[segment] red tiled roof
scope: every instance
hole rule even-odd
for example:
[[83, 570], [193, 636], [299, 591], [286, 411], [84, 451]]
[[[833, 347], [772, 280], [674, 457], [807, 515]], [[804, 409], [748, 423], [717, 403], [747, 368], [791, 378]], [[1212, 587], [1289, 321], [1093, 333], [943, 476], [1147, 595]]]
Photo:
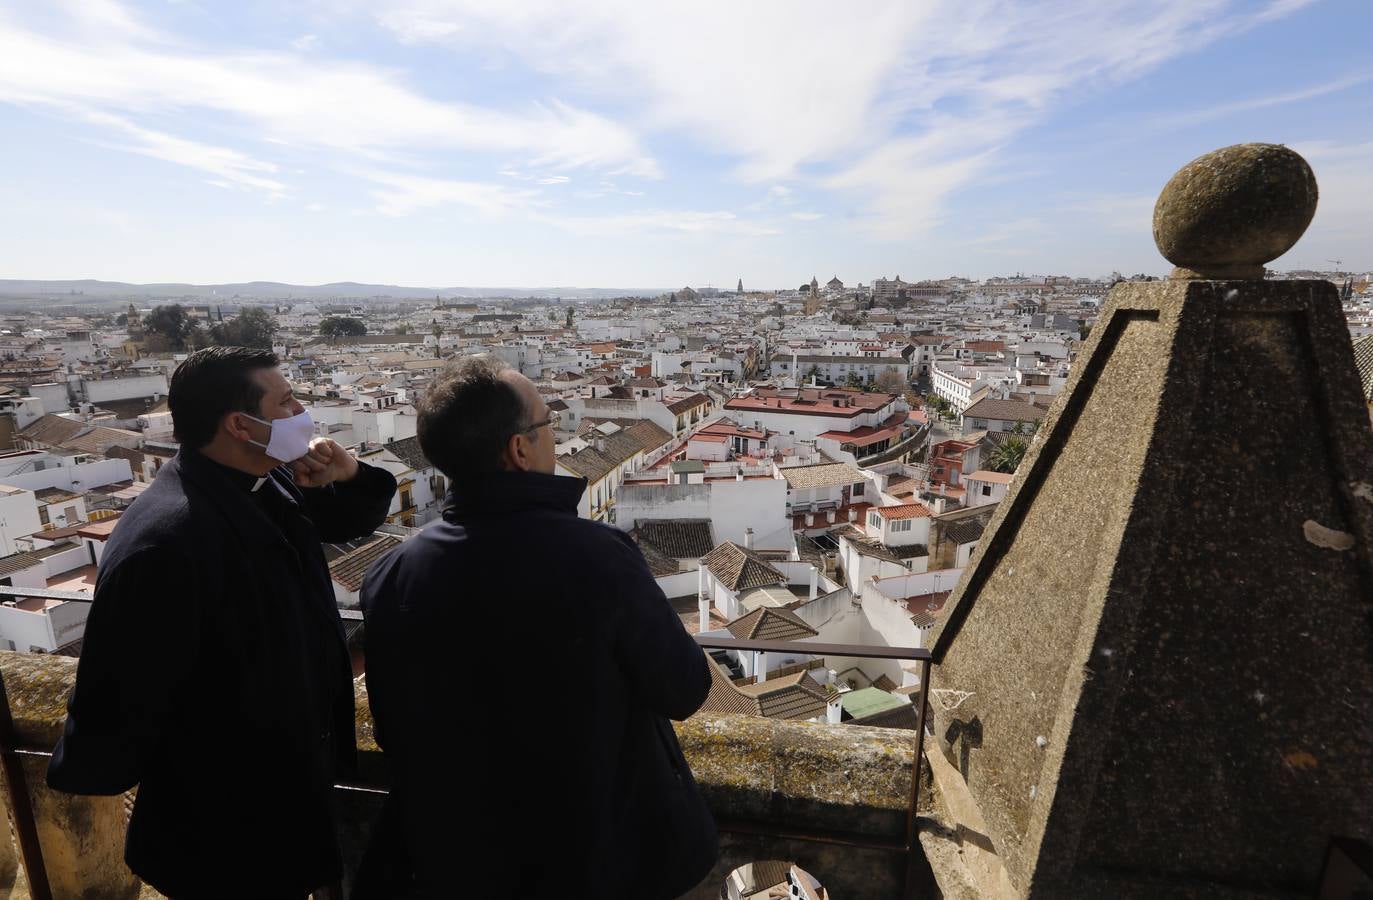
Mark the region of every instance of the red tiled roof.
[[764, 410], [794, 414], [853, 417], [865, 412], [875, 412], [892, 401], [896, 395], [837, 388], [811, 389], [791, 389], [781, 394], [776, 388], [759, 387], [751, 394], [729, 400], [725, 405], [726, 409], [758, 411]]
[[895, 413], [878, 426], [863, 426], [847, 432], [839, 431], [829, 431], [822, 433], [817, 437], [827, 438], [859, 446], [867, 446], [899, 435], [905, 419], [904, 415], [900, 413]]
[[925, 505], [918, 503], [910, 503], [891, 506], [876, 507], [876, 512], [885, 519], [892, 520], [898, 520], [933, 516], [931, 512]]

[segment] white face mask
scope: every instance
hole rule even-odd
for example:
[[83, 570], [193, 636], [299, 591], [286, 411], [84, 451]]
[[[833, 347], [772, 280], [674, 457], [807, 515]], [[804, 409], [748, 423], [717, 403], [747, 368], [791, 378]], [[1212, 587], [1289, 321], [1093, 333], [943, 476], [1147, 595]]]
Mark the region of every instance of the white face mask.
[[307, 409], [300, 414], [268, 421], [244, 413], [248, 418], [269, 426], [271, 430], [268, 443], [265, 444], [249, 439], [250, 443], [263, 448], [268, 456], [281, 462], [286, 463], [299, 459], [308, 452], [311, 439], [314, 437], [314, 424]]

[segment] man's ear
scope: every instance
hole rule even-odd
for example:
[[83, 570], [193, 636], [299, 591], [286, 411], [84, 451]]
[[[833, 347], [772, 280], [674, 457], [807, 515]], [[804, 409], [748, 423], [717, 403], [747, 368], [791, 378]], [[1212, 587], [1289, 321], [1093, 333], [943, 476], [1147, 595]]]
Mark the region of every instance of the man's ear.
[[505, 453], [507, 470], [515, 471], [526, 471], [531, 468], [531, 464], [527, 441], [523, 434], [511, 435], [508, 441]]
[[223, 426], [229, 435], [240, 440], [252, 440], [252, 434], [249, 430], [247, 417], [242, 412], [229, 412], [222, 421]]

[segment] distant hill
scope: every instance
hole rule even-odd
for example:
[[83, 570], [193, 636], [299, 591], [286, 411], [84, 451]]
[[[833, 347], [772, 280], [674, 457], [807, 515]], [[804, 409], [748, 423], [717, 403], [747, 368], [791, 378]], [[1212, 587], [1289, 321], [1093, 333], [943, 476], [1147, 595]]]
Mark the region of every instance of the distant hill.
[[242, 283], [200, 285], [175, 283], [139, 284], [93, 280], [32, 280], [0, 279], [0, 300], [11, 303], [17, 300], [48, 300], [70, 304], [88, 303], [126, 299], [164, 299], [217, 301], [246, 300], [420, 300], [438, 295], [446, 299], [455, 297], [472, 298], [602, 299], [629, 296], [656, 296], [666, 292], [662, 289], [549, 287], [543, 288], [489, 287], [413, 287], [345, 282], [316, 285], [298, 285], [261, 281]]

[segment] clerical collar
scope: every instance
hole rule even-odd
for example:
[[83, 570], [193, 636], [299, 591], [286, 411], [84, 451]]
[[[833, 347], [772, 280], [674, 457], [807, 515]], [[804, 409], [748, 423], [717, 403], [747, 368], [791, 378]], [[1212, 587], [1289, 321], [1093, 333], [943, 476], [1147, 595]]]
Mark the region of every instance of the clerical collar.
[[249, 493], [255, 493], [270, 480], [270, 475], [261, 477], [227, 466], [203, 456], [205, 460], [218, 468], [230, 482]]

